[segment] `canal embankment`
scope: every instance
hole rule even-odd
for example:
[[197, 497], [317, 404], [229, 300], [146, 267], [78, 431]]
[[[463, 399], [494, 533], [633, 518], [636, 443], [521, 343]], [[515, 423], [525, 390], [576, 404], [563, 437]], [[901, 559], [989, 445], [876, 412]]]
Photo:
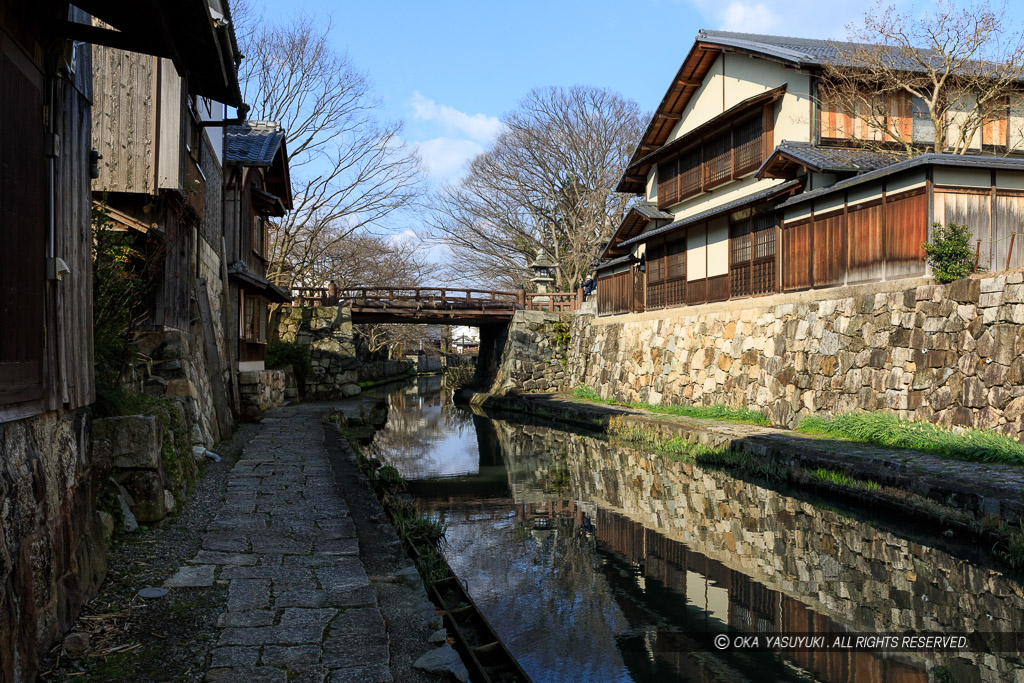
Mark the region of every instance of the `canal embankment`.
[[[563, 426], [570, 426], [602, 433], [647, 452], [661, 451], [683, 460], [764, 476], [794, 487], [838, 497], [859, 506], [920, 520], [942, 531], [983, 539], [1013, 566], [1022, 566], [1020, 520], [1024, 518], [1024, 467], [997, 463], [961, 461], [930, 453], [879, 446], [765, 426], [663, 414], [639, 408], [580, 400], [568, 394], [509, 394], [503, 395], [463, 392], [457, 398], [488, 414], [517, 414]], [[679, 442], [700, 446], [697, 450], [682, 446]]]

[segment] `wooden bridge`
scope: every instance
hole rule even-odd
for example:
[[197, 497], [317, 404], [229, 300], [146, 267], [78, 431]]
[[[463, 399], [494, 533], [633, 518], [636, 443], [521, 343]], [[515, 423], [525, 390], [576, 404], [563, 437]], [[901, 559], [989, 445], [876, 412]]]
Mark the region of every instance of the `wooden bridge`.
[[501, 291], [469, 289], [414, 287], [359, 287], [339, 290], [331, 296], [326, 288], [297, 288], [292, 290], [292, 306], [330, 306], [341, 305], [351, 307], [353, 323], [404, 323], [476, 325], [507, 322], [517, 310], [568, 312], [578, 310], [583, 300], [582, 289], [575, 292], [528, 293], [523, 290], [513, 291]]

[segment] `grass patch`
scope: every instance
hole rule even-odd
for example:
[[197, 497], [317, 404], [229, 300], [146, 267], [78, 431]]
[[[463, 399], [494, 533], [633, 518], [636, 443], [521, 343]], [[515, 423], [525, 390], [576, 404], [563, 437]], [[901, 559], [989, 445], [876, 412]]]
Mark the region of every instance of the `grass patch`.
[[950, 429], [929, 423], [902, 419], [891, 413], [865, 413], [844, 414], [829, 418], [809, 416], [804, 418], [797, 427], [797, 431], [812, 435], [824, 435], [883, 446], [915, 450], [966, 461], [1024, 465], [1024, 444], [992, 430]]
[[815, 470], [810, 471], [810, 476], [815, 479], [821, 482], [854, 489], [869, 491], [878, 491], [882, 488], [878, 483], [873, 481], [856, 479], [839, 470], [831, 470], [819, 467]]
[[644, 410], [656, 413], [702, 419], [768, 426], [771, 422], [763, 413], [745, 408], [734, 408], [721, 404], [716, 404], [709, 406], [698, 406], [654, 404], [635, 402], [620, 402], [610, 399], [604, 399], [592, 388], [586, 386], [576, 387], [572, 394], [574, 398], [612, 405]]

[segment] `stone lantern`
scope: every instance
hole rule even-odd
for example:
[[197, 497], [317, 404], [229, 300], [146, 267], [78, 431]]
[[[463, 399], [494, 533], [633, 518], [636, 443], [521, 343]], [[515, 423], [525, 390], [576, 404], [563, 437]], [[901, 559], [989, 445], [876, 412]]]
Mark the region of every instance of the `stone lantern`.
[[530, 280], [533, 284], [534, 288], [537, 293], [546, 293], [550, 291], [555, 280], [554, 275], [555, 262], [550, 257], [546, 250], [542, 249], [538, 250], [535, 259], [528, 265], [533, 274]]

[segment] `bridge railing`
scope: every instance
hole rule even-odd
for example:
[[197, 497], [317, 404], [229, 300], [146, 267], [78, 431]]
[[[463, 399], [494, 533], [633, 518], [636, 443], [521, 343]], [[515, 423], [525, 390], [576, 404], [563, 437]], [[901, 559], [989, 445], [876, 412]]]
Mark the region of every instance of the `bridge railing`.
[[439, 307], [476, 308], [487, 309], [502, 308], [560, 312], [569, 312], [577, 310], [582, 302], [582, 290], [575, 292], [528, 293], [523, 290], [511, 291], [468, 289], [440, 287], [360, 287], [341, 289], [332, 297], [326, 288], [293, 288], [291, 306], [332, 306], [342, 302], [350, 302], [356, 305], [385, 306], [389, 304], [404, 307], [421, 304], [435, 308]]

